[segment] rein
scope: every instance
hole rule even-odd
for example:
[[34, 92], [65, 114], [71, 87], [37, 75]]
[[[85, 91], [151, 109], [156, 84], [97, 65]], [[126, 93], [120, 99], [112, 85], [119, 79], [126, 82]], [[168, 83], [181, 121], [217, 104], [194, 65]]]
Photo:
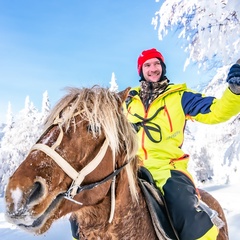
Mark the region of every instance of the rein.
[[84, 190], [90, 190], [97, 186], [102, 184], [106, 182], [112, 178], [116, 177], [120, 172], [129, 162], [126, 162], [124, 165], [117, 169], [116, 169], [110, 174], [101, 180], [94, 183], [89, 184], [87, 185], [81, 186], [83, 187], [79, 186], [78, 187], [77, 193], [79, 193], [83, 191]]
[[109, 220], [109, 224], [112, 221], [115, 209], [115, 185], [116, 177], [119, 173], [129, 162], [127, 162], [122, 166], [120, 168], [116, 169], [110, 174], [101, 180], [87, 185], [81, 186], [81, 184], [86, 176], [94, 170], [100, 164], [104, 157], [108, 148], [109, 144], [109, 140], [106, 138], [98, 153], [97, 154], [90, 163], [85, 166], [79, 173], [62, 157], [55, 151], [56, 147], [60, 145], [63, 137], [63, 130], [61, 124], [61, 119], [57, 118], [51, 126], [44, 131], [45, 133], [54, 126], [57, 125], [60, 129], [60, 133], [56, 141], [52, 147], [50, 147], [44, 144], [40, 143], [34, 144], [30, 151], [30, 152], [34, 150], [39, 150], [43, 152], [47, 155], [58, 164], [58, 165], [73, 181], [69, 189], [63, 194], [66, 199], [80, 205], [84, 205], [82, 203], [73, 199], [75, 195], [85, 190], [89, 190], [112, 179], [111, 188], [111, 208]]

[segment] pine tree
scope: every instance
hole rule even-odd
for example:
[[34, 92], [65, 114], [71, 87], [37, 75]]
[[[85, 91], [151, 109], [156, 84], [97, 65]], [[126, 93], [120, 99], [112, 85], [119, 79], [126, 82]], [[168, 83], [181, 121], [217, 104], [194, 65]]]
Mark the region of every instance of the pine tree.
[[25, 102], [25, 106], [16, 116], [14, 121], [11, 112], [11, 106], [9, 106], [7, 117], [8, 121], [6, 126], [4, 129], [4, 135], [1, 140], [0, 153], [0, 196], [2, 196], [8, 180], [11, 175], [24, 159], [27, 155], [32, 146], [36, 141], [39, 137], [42, 131], [43, 127], [43, 123], [50, 109], [50, 105], [47, 93], [46, 91], [43, 95], [42, 111], [40, 114], [27, 95]]
[[8, 108], [6, 118], [6, 126], [4, 130], [5, 131], [7, 131], [7, 129], [11, 129], [13, 127], [14, 123], [14, 119], [11, 106], [11, 105], [10, 101], [8, 104]]
[[110, 91], [117, 92], [118, 92], [118, 86], [116, 82], [116, 78], [114, 73], [113, 71], [110, 83]]

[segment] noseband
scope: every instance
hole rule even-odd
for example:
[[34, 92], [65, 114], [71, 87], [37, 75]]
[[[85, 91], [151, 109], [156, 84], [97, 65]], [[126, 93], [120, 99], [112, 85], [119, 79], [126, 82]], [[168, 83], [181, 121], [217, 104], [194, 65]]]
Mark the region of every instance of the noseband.
[[126, 163], [118, 169], [114, 169], [112, 173], [103, 179], [97, 182], [87, 185], [81, 186], [82, 183], [85, 177], [95, 169], [96, 169], [103, 159], [105, 155], [109, 145], [109, 140], [106, 138], [104, 142], [99, 151], [92, 161], [87, 164], [79, 173], [62, 157], [55, 151], [56, 147], [60, 145], [63, 137], [62, 120], [61, 118], [57, 118], [50, 127], [46, 128], [48, 129], [44, 131], [44, 135], [48, 131], [54, 126], [58, 125], [60, 132], [58, 138], [54, 144], [50, 147], [44, 144], [40, 143], [36, 143], [31, 149], [31, 151], [35, 150], [39, 150], [43, 152], [56, 162], [60, 168], [73, 180], [71, 185], [69, 189], [63, 194], [65, 198], [80, 205], [84, 205], [82, 203], [77, 201], [72, 198], [76, 197], [74, 196], [84, 190], [88, 190], [93, 188], [111, 179], [112, 179], [111, 188], [111, 210], [109, 220], [110, 223], [113, 218], [115, 207], [115, 182], [116, 176], [128, 163]]
[[40, 144], [40, 143], [36, 144], [32, 147], [31, 151], [35, 150], [39, 150], [43, 152], [56, 162], [62, 170], [71, 178], [73, 179], [71, 186], [67, 192], [69, 196], [71, 196], [72, 199], [77, 193], [78, 189], [83, 181], [86, 175], [90, 173], [99, 165], [103, 158], [107, 150], [109, 143], [109, 142], [106, 138], [100, 150], [93, 160], [87, 165], [79, 172], [78, 172], [63, 158], [52, 148], [44, 144]]

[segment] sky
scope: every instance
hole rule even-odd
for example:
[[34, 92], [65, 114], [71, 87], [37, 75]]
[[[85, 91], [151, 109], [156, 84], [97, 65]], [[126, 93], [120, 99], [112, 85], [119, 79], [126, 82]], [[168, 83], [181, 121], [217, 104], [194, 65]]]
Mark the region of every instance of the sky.
[[100, 1], [94, 0], [74, 0], [70, 1], [62, 0], [43, 0], [39, 1], [25, 0], [0, 0], [0, 123], [5, 122], [9, 101], [14, 115], [24, 107], [25, 97], [29, 96], [34, 105], [41, 111], [42, 94], [47, 90], [51, 105], [55, 104], [65, 93], [63, 89], [67, 86], [76, 87], [90, 87], [97, 84], [108, 88], [113, 71], [120, 91], [129, 86], [139, 85], [136, 64], [138, 56], [144, 49], [157, 48], [164, 56], [167, 67], [167, 76], [174, 83], [186, 82], [189, 87], [195, 87], [202, 81], [209, 81], [211, 75], [204, 73], [198, 74], [197, 66], [191, 65], [184, 73], [183, 68], [187, 55], [181, 47], [182, 43], [173, 30], [161, 42], [158, 38], [158, 32], [151, 23], [153, 17], [160, 7], [161, 3], [150, 0], [124, 0], [118, 1], [104, 0]]
[[[210, 184], [206, 186], [202, 186], [202, 188], [209, 192], [213, 196], [218, 200], [222, 207], [226, 216], [228, 225], [229, 235], [230, 240], [240, 240], [239, 221], [240, 223], [239, 205], [240, 191], [239, 186], [240, 182], [233, 185], [215, 185]], [[38, 236], [34, 236], [26, 232], [7, 222], [4, 217], [5, 208], [4, 205], [4, 199], [0, 197], [0, 233], [1, 239], [6, 240], [14, 240], [19, 239], [30, 240], [34, 239], [39, 240], [50, 240], [54, 239], [65, 240], [71, 240], [71, 234], [70, 225], [68, 221], [68, 216], [64, 217], [53, 224], [49, 231], [42, 235]]]

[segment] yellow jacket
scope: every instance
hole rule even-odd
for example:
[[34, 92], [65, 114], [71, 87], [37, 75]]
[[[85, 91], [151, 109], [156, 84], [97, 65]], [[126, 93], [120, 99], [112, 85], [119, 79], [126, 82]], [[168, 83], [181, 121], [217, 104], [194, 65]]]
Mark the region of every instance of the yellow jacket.
[[[138, 154], [142, 160], [142, 164], [150, 170], [155, 180], [159, 181], [160, 188], [165, 182], [166, 178], [169, 176], [169, 170], [173, 169], [183, 171], [187, 173], [187, 165], [190, 157], [182, 151], [181, 147], [184, 140], [184, 132], [186, 121], [191, 118], [203, 123], [212, 124], [223, 122], [240, 112], [240, 95], [233, 94], [229, 89], [226, 89], [221, 99], [216, 99], [213, 97], [207, 97], [199, 93], [195, 93], [187, 88], [186, 84], [180, 84], [176, 85], [170, 84], [165, 91], [161, 94], [152, 102], [146, 111], [139, 96], [140, 87], [132, 88], [126, 101], [126, 112], [128, 120], [132, 123], [137, 131], [139, 142], [139, 147]], [[167, 171], [165, 176], [160, 177], [164, 170]], [[162, 182], [162, 178], [165, 180]]]

